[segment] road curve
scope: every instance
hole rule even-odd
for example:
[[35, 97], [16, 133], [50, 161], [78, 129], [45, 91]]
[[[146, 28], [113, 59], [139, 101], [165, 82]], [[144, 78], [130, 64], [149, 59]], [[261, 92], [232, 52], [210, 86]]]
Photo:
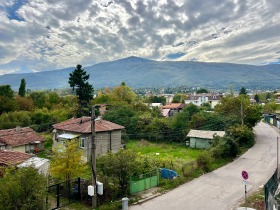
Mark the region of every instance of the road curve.
[[249, 175], [247, 190], [249, 194], [258, 189], [260, 186], [265, 184], [272, 175], [276, 168], [276, 157], [277, 153], [276, 149], [277, 143], [278, 130], [270, 125], [260, 122], [254, 129], [256, 144], [244, 154], [231, 163], [212, 172], [205, 174], [198, 178], [160, 196], [139, 205], [130, 206], [128, 210], [218, 210], [216, 209], [223, 210], [235, 209], [240, 201], [242, 201], [244, 197], [244, 186], [241, 174], [243, 170], [247, 171]]

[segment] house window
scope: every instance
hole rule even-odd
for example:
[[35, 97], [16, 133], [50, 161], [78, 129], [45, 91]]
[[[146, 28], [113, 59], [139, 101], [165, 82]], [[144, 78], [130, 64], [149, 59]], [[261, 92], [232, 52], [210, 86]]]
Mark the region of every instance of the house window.
[[81, 138], [80, 141], [80, 147], [83, 148], [85, 147], [85, 138]]
[[1, 145], [0, 148], [0, 150], [5, 150], [5, 145]]

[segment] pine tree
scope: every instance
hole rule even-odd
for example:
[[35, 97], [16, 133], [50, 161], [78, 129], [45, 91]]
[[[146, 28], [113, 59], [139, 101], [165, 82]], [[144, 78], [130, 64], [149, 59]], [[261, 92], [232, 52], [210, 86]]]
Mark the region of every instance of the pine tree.
[[82, 65], [78, 64], [73, 72], [69, 74], [69, 79], [68, 83], [70, 84], [70, 87], [72, 87], [73, 91], [75, 90], [77, 97], [78, 95], [79, 103], [79, 115], [82, 115], [82, 109], [86, 107], [89, 103], [89, 101], [93, 98], [93, 94], [94, 90], [92, 86], [87, 82], [89, 78], [89, 74], [82, 68]]

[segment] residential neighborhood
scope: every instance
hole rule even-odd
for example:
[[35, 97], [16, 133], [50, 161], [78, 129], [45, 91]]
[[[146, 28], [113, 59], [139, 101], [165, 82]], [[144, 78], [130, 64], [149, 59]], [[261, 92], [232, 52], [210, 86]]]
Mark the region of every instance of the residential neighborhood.
[[[84, 109], [78, 100], [73, 107], [73, 97], [69, 100], [64, 97], [57, 96], [56, 102], [42, 111], [35, 109], [31, 112], [30, 119], [39, 124], [27, 124], [22, 128], [18, 122], [14, 127], [0, 130], [0, 140], [1, 148], [0, 153], [1, 175], [4, 179], [5, 171], [15, 166], [19, 170], [31, 167], [35, 169], [37, 173], [47, 178], [49, 184], [48, 189], [47, 209], [61, 208], [61, 202], [63, 198], [68, 196], [67, 206], [71, 206], [71, 202], [77, 202], [81, 205], [94, 205], [92, 204], [82, 204], [91, 197], [87, 192], [87, 186], [91, 186], [91, 179], [95, 176], [103, 190], [95, 197], [101, 199], [104, 192], [109, 193], [114, 188], [121, 198], [125, 196], [142, 196], [141, 202], [148, 206], [154, 202], [144, 202], [153, 196], [148, 193], [159, 189], [161, 185], [171, 185], [169, 190], [196, 178], [200, 178], [204, 173], [210, 174], [216, 170], [233, 161], [240, 155], [240, 151], [255, 147], [258, 143], [258, 126], [261, 121], [278, 129], [280, 124], [277, 114], [277, 108], [269, 99], [264, 106], [261, 101], [265, 101], [269, 94], [263, 93], [254, 99], [256, 102], [252, 103], [252, 96], [244, 94], [225, 95], [212, 93], [178, 94], [173, 94], [172, 101], [162, 95], [143, 97], [141, 102], [127, 85], [121, 84], [107, 93], [98, 94], [91, 101], [93, 110], [97, 115], [90, 116], [80, 112]], [[68, 182], [80, 187], [78, 192], [73, 189], [60, 188]], [[139, 205], [131, 205], [130, 209], [137, 209]], [[48, 93], [44, 93], [46, 98], [54, 97]], [[106, 198], [101, 205], [108, 206]], [[36, 102], [36, 98], [29, 97], [32, 101]], [[106, 94], [106, 103], [102, 100]], [[1, 125], [5, 125], [0, 116]], [[92, 160], [93, 151], [96, 159]], [[58, 197], [58, 200], [53, 200], [54, 196]], [[52, 102], [45, 101], [46, 105]], [[55, 111], [60, 106], [59, 112]], [[105, 177], [109, 182], [104, 182]], [[111, 209], [116, 209], [115, 204]], [[84, 186], [80, 183], [88, 183]], [[155, 194], [161, 197], [161, 193]], [[49, 122], [47, 127], [45, 122]], [[96, 166], [92, 165], [95, 161]]]

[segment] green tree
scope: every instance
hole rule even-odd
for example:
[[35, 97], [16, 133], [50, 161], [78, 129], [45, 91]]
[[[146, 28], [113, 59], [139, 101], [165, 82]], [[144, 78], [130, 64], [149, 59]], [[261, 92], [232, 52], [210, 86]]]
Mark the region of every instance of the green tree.
[[30, 168], [13, 169], [9, 169], [4, 173], [4, 177], [0, 179], [0, 209], [11, 210], [19, 209], [24, 210], [38, 210], [45, 209], [46, 187], [47, 181], [43, 174], [38, 174], [36, 169], [30, 167]]
[[82, 159], [82, 150], [78, 147], [78, 143], [74, 140], [70, 140], [72, 141], [68, 141], [64, 144], [58, 144], [55, 148], [54, 146], [53, 153], [54, 153], [50, 168], [50, 174], [54, 177], [59, 179], [63, 181], [68, 180], [70, 180], [76, 177], [80, 177], [82, 176], [80, 175], [85, 173], [87, 169], [87, 165], [86, 164]]
[[258, 103], [260, 102], [260, 98], [258, 94], [255, 94], [254, 98], [257, 104]]
[[255, 142], [254, 139], [254, 134], [252, 130], [245, 125], [233, 125], [235, 126], [231, 126], [227, 131], [228, 135], [231, 137], [233, 137], [240, 147], [246, 147], [248, 148], [253, 146]]
[[261, 109], [259, 105], [252, 105], [251, 106], [250, 101], [248, 96], [241, 95], [237, 97], [223, 97], [220, 102], [220, 103], [216, 105], [214, 111], [222, 115], [229, 117], [233, 119], [235, 118], [237, 123], [238, 121], [239, 123], [240, 124], [244, 124], [250, 127], [256, 126], [257, 121], [258, 123], [261, 118]]
[[77, 97], [78, 95], [79, 105], [79, 113], [77, 114], [81, 115], [83, 114], [82, 109], [88, 107], [86, 106], [90, 103], [89, 102], [93, 97], [93, 93], [94, 91], [93, 86], [88, 83], [89, 75], [82, 67], [82, 65], [78, 64], [73, 72], [69, 74], [69, 78], [68, 82], [73, 90], [74, 91], [75, 90]]
[[[106, 155], [102, 156], [97, 159], [97, 168], [100, 173], [104, 176], [110, 177], [112, 179], [112, 183], [116, 183], [119, 189], [119, 196], [123, 196], [128, 194], [129, 192], [129, 181], [130, 176], [140, 174], [144, 172], [143, 169], [143, 162], [136, 153], [130, 150], [121, 150], [121, 151], [115, 154], [109, 153]], [[150, 168], [149, 166], [145, 166], [148, 167], [148, 172]]]
[[210, 92], [208, 90], [204, 88], [200, 88], [200, 89], [196, 91], [197, 94], [208, 93]]
[[0, 96], [10, 98], [8, 99], [13, 99], [14, 97], [14, 92], [11, 88], [10, 85], [0, 85]]
[[110, 94], [109, 94], [112, 101], [112, 103], [119, 102], [124, 102], [130, 104], [135, 101], [136, 95], [133, 91], [128, 85], [127, 87], [123, 81], [120, 86], [118, 86], [114, 87]]
[[18, 96], [25, 97], [26, 93], [26, 82], [24, 78], [22, 79], [21, 80], [21, 81], [18, 94], [20, 95]]
[[42, 108], [46, 105], [47, 99], [47, 94], [45, 92], [41, 91], [34, 91], [36, 92], [32, 92], [30, 93], [30, 97], [33, 101], [33, 105], [34, 104], [36, 108]]
[[184, 103], [184, 100], [188, 97], [184, 94], [179, 93], [175, 94], [173, 98], [172, 103]]
[[247, 91], [243, 86], [240, 90], [239, 95], [247, 95]]

